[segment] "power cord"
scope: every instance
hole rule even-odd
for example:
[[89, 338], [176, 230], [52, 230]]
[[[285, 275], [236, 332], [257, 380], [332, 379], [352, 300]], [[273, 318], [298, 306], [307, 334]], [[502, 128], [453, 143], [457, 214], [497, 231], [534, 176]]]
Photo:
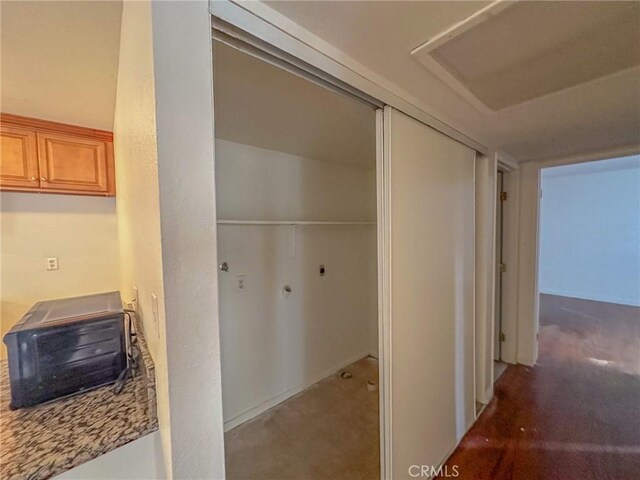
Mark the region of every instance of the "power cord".
[[135, 314], [135, 311], [129, 310], [124, 310], [125, 315], [128, 317], [128, 338], [127, 361], [127, 367], [120, 374], [116, 380], [113, 390], [115, 395], [117, 395], [121, 393], [128, 379], [135, 377], [135, 374], [138, 368], [138, 363], [140, 352], [137, 342], [137, 335], [133, 328], [132, 314]]

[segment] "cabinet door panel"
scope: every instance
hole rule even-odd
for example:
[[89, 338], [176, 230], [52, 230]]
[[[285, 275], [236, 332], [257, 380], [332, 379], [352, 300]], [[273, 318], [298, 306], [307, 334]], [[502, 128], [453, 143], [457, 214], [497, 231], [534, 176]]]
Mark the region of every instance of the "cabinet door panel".
[[109, 188], [108, 179], [108, 169], [107, 146], [103, 141], [57, 134], [39, 133], [38, 138], [39, 160], [40, 171], [43, 189], [90, 192], [108, 192]]
[[36, 133], [26, 129], [22, 129], [3, 125], [0, 129], [0, 187], [32, 188], [37, 189], [40, 185], [38, 170], [37, 149]]

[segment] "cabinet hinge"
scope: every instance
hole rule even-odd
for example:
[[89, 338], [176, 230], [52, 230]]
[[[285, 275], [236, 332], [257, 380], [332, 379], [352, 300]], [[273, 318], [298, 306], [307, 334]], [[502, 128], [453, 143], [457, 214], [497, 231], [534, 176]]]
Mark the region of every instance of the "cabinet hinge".
[[500, 263], [499, 266], [499, 271], [503, 273], [506, 272], [506, 264], [504, 263]]
[[506, 341], [506, 337], [504, 333], [501, 332], [499, 337], [501, 342], [505, 342]]
[[508, 196], [507, 192], [503, 191], [501, 192], [500, 193], [500, 200], [504, 202], [505, 201], [507, 200]]

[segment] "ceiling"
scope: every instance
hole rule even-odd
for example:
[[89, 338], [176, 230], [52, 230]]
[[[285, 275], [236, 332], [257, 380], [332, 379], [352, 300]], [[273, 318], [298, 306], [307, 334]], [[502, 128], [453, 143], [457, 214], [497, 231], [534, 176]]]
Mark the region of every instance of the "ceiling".
[[2, 76], [0, 91], [3, 112], [11, 113], [112, 131], [114, 114], [119, 52], [122, 1], [110, 1], [74, 2], [70, 1], [1, 1], [0, 6], [0, 61]]
[[[416, 98], [434, 115], [478, 140], [508, 153], [520, 161], [570, 156], [636, 145], [640, 144], [640, 2], [518, 2], [514, 5], [503, 5], [493, 14], [479, 15], [483, 10], [495, 8], [490, 2], [435, 2], [267, 1], [269, 6], [394, 84], [409, 97]], [[427, 54], [433, 61], [423, 61], [425, 56], [410, 53], [438, 37], [445, 39]], [[443, 33], [453, 29], [454, 35], [442, 37]], [[456, 28], [461, 22], [470, 28]]]
[[[474, 96], [493, 111], [499, 110], [638, 66], [640, 62], [640, 9], [633, 2], [502, 2], [491, 5], [501, 10], [470, 28], [451, 35], [432, 51], [422, 48], [412, 54], [429, 54]], [[541, 32], [539, 27], [551, 22], [557, 26]]]
[[214, 42], [215, 128], [217, 138], [323, 161], [347, 164], [366, 169], [375, 168], [376, 154], [375, 111], [372, 107], [346, 96], [334, 92], [219, 42]]

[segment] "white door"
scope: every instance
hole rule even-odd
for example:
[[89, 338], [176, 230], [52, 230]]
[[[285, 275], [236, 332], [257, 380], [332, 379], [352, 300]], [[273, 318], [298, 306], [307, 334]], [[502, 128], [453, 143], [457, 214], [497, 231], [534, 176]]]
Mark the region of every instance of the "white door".
[[388, 420], [392, 479], [414, 478], [419, 466], [438, 467], [453, 449], [474, 418], [474, 185], [475, 151], [394, 109], [385, 106], [384, 127], [384, 184], [388, 200], [388, 218], [383, 220], [390, 240], [385, 245], [390, 262], [389, 343], [384, 357], [391, 371], [388, 386], [390, 416]]

